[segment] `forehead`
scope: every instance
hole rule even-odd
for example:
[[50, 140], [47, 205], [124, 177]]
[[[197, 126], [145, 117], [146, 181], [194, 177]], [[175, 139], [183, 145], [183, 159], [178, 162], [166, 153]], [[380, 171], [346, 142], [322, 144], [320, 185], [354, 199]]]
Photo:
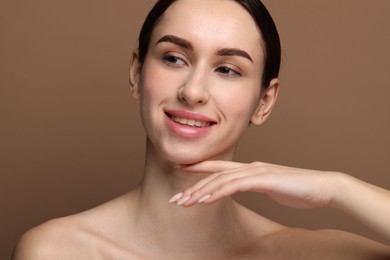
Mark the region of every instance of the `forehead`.
[[258, 55], [262, 56], [262, 38], [255, 22], [249, 13], [239, 4], [234, 1], [228, 0], [178, 0], [168, 8], [155, 28], [152, 35], [152, 41], [156, 41], [164, 35], [175, 35], [186, 39], [193, 43], [196, 49], [196, 45], [206, 44], [210, 47], [223, 48], [238, 48], [243, 49], [254, 55]]

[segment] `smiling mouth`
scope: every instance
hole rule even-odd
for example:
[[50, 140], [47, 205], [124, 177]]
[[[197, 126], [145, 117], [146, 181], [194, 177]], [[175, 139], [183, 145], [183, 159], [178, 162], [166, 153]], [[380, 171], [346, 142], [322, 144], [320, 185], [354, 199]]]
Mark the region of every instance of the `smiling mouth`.
[[207, 127], [212, 125], [216, 123], [212, 122], [209, 122], [201, 121], [190, 119], [173, 116], [169, 114], [167, 114], [168, 117], [175, 122], [180, 124], [183, 125], [194, 127], [201, 128]]

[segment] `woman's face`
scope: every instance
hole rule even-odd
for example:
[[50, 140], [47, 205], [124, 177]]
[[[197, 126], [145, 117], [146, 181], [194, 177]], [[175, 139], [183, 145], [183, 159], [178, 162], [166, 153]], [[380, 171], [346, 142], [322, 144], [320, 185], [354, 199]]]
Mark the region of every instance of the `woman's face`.
[[[149, 49], [141, 70], [136, 57], [132, 63], [131, 76], [133, 96], [141, 99], [141, 117], [149, 139], [157, 151], [170, 161], [180, 164], [190, 164], [209, 159], [232, 159], [234, 151], [240, 137], [250, 122], [261, 125], [270, 110], [274, 101], [260, 94], [263, 62], [262, 40], [255, 23], [249, 13], [234, 1], [220, 0], [179, 0], [169, 7], [153, 31]], [[273, 90], [275, 98], [277, 91]]]

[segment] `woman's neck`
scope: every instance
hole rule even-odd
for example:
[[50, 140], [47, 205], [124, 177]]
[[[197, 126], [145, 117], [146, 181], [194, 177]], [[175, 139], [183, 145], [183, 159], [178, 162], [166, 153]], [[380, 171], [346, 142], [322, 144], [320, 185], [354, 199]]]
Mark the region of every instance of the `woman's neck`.
[[188, 208], [168, 203], [169, 198], [194, 184], [201, 179], [205, 177], [205, 175], [185, 173], [171, 163], [165, 161], [160, 158], [155, 158], [156, 154], [149, 151], [147, 153], [144, 176], [140, 184], [130, 195], [133, 202], [130, 210], [132, 223], [138, 232], [138, 240], [143, 239], [143, 242], [166, 252], [170, 250], [187, 252], [200, 250], [206, 252], [208, 247], [211, 251], [217, 244], [219, 248], [223, 245], [228, 248], [239, 241], [230, 241], [233, 239], [237, 240], [242, 235], [236, 203], [229, 198], [223, 199], [212, 205], [205, 205], [201, 204]]

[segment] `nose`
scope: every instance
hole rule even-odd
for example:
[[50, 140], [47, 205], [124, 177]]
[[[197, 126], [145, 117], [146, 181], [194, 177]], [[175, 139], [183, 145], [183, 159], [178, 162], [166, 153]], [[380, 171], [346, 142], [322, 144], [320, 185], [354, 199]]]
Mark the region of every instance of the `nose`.
[[206, 73], [200, 70], [196, 70], [189, 74], [184, 83], [180, 87], [178, 91], [178, 99], [190, 106], [194, 106], [204, 104], [208, 101], [210, 96], [209, 91], [207, 85], [207, 78]]

